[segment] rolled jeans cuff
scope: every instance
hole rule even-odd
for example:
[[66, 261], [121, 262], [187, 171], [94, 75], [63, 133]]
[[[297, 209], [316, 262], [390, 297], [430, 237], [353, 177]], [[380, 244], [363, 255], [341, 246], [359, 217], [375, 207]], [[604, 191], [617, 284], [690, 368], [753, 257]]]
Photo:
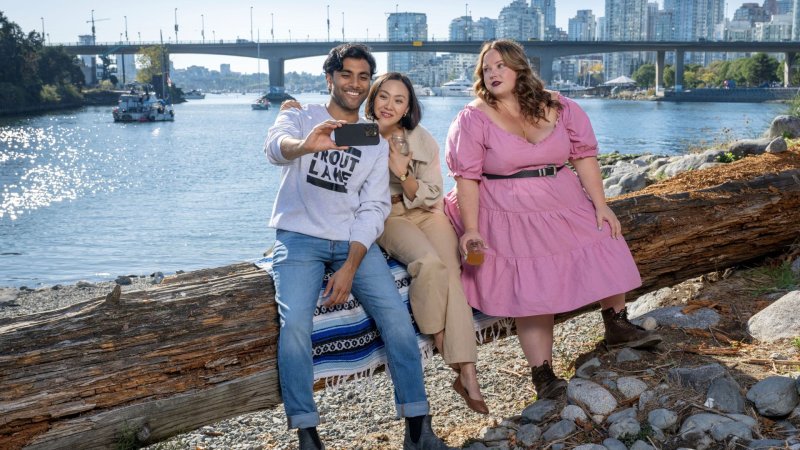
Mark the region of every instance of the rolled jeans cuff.
[[429, 404], [426, 400], [421, 402], [417, 402], [402, 404], [396, 404], [397, 418], [414, 417], [427, 415], [429, 411]]
[[300, 428], [306, 428], [315, 427], [320, 424], [320, 417], [318, 412], [307, 413], [298, 415], [294, 415], [287, 418], [288, 426], [289, 429]]

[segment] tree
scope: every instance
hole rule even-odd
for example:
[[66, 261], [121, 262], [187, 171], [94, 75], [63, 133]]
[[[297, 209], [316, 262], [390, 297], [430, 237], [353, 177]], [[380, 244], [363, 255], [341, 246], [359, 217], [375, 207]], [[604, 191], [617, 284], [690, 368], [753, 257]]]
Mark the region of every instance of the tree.
[[639, 86], [648, 87], [655, 85], [655, 77], [656, 69], [653, 64], [643, 64], [634, 72], [632, 76], [633, 78]]
[[81, 87], [84, 83], [84, 76], [78, 64], [78, 60], [64, 51], [63, 47], [43, 47], [40, 52], [38, 64], [38, 71], [43, 83], [56, 85], [63, 84], [70, 84]]
[[664, 86], [668, 88], [674, 86], [675, 80], [675, 69], [671, 66], [667, 65], [664, 70]]
[[745, 77], [748, 83], [757, 86], [774, 81], [777, 81], [776, 71], [779, 64], [777, 60], [764, 53], [757, 53], [749, 59], [751, 62], [746, 66]]
[[[31, 32], [26, 35], [16, 23], [12, 22], [0, 11], [0, 62], [0, 83], [15, 85], [13, 89], [16, 93], [11, 96], [15, 99], [8, 99], [4, 93], [0, 92], [0, 105], [5, 104], [7, 100], [14, 101], [21, 101], [25, 103], [38, 103], [42, 84], [38, 72], [38, 52], [42, 46], [42, 37], [37, 33]], [[3, 85], [1, 91], [9, 87]]]
[[150, 46], [141, 49], [136, 58], [137, 62], [140, 67], [136, 77], [137, 81], [147, 84], [152, 84], [152, 80], [155, 75], [160, 76], [163, 72], [163, 63], [164, 51], [162, 47], [158, 46]]

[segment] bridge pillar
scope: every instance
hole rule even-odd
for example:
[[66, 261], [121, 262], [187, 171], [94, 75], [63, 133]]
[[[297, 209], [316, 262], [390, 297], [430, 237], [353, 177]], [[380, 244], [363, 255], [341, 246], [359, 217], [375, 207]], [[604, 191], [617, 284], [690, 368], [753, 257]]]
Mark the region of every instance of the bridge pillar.
[[536, 65], [532, 67], [544, 84], [547, 85], [551, 83], [553, 77], [552, 68], [554, 60], [554, 56], [546, 55], [539, 53], [536, 55], [527, 54], [528, 58], [534, 61], [538, 62], [538, 71]]
[[269, 74], [270, 92], [282, 93], [285, 92], [284, 79], [284, 59], [276, 58], [269, 58]]
[[656, 59], [655, 72], [655, 95], [657, 96], [663, 93], [664, 85], [663, 77], [665, 65], [665, 51], [657, 51]]
[[682, 50], [676, 50], [675, 55], [675, 84], [674, 88], [675, 92], [679, 92], [683, 91], [684, 67], [684, 58], [685, 52]]
[[784, 87], [790, 87], [791, 83], [792, 67], [795, 61], [796, 53], [792, 52], [785, 52], [785, 60], [783, 76], [783, 83]]

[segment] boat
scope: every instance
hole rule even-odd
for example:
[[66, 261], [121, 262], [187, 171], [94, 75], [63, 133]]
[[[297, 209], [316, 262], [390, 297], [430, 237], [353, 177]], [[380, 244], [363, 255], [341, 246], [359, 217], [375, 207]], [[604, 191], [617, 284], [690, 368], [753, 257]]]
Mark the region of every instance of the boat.
[[268, 96], [269, 95], [264, 95], [260, 97], [255, 101], [255, 102], [251, 104], [251, 108], [254, 110], [268, 110], [270, 107], [270, 102]]
[[184, 99], [204, 99], [206, 94], [204, 93], [200, 90], [197, 89], [193, 89], [183, 94]]
[[454, 80], [447, 82], [440, 86], [439, 95], [453, 97], [471, 97], [473, 94], [473, 82], [463, 76], [462, 76]]
[[162, 99], [157, 98], [155, 92], [134, 92], [121, 95], [117, 105], [112, 111], [114, 122], [145, 122], [174, 121], [174, 111], [172, 105], [166, 102]]

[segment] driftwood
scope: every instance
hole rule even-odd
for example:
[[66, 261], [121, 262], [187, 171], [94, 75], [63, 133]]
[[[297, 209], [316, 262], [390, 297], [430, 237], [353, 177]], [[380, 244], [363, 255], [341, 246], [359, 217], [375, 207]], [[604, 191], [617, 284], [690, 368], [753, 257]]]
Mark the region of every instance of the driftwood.
[[[278, 329], [271, 277], [252, 265], [243, 263], [216, 269], [196, 271], [167, 278], [163, 284], [150, 290], [131, 292], [120, 298], [118, 289], [107, 296], [58, 310], [0, 322], [0, 448], [109, 448], [126, 439], [149, 444], [228, 417], [275, 406], [280, 402], [275, 358]], [[800, 170], [789, 170], [746, 181], [732, 181], [704, 190], [660, 196], [645, 193], [609, 202], [619, 217], [643, 277], [643, 286], [628, 298], [779, 251], [796, 241], [800, 232]], [[558, 317], [561, 321], [591, 308]]]

